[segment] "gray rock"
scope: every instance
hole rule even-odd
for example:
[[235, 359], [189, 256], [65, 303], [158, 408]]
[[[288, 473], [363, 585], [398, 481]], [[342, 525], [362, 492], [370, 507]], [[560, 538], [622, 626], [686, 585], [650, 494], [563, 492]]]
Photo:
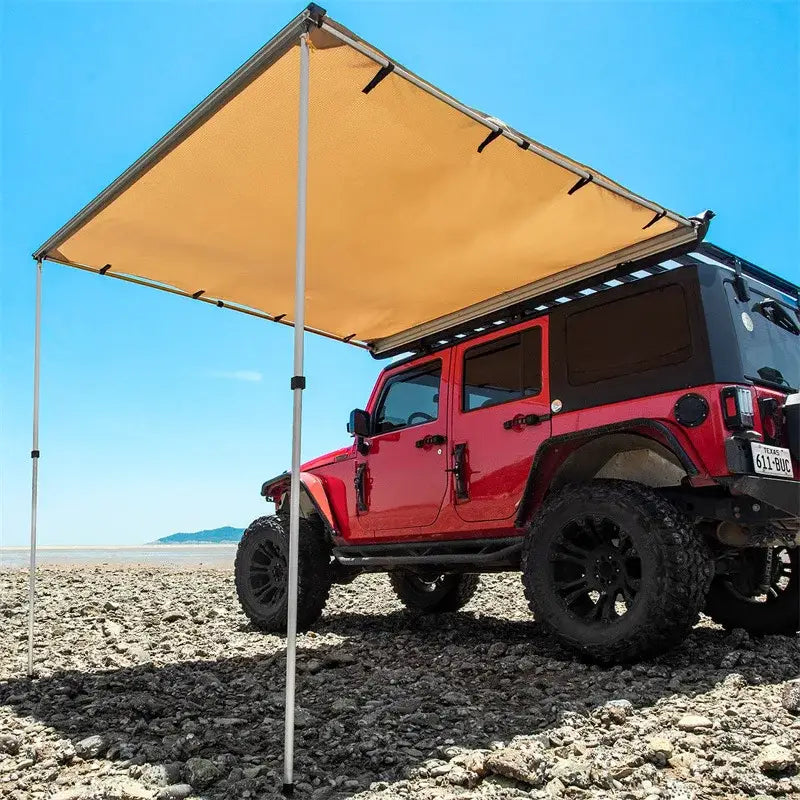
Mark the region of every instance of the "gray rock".
[[182, 800], [192, 794], [193, 790], [189, 784], [179, 783], [163, 787], [158, 793], [157, 800]]
[[782, 691], [781, 698], [781, 702], [784, 708], [791, 713], [796, 715], [800, 714], [800, 680], [793, 680], [785, 684]]
[[113, 639], [119, 638], [123, 631], [123, 626], [115, 621], [107, 620], [103, 624], [102, 631], [105, 637]]
[[794, 768], [797, 763], [795, 755], [787, 748], [771, 743], [761, 750], [756, 759], [756, 766], [763, 773], [767, 774], [784, 772]]
[[537, 787], [541, 786], [543, 782], [542, 776], [535, 770], [540, 762], [533, 759], [529, 759], [527, 754], [519, 750], [504, 748], [490, 752], [487, 756], [484, 763], [486, 771]]
[[706, 717], [693, 714], [689, 714], [680, 718], [676, 724], [677, 727], [681, 730], [692, 732], [710, 729], [713, 727], [713, 722]]
[[591, 782], [589, 770], [587, 766], [572, 760], [563, 758], [557, 760], [555, 764], [550, 768], [550, 774], [551, 778], [560, 780], [563, 785], [568, 786], [574, 786], [585, 789], [589, 787]]
[[181, 620], [183, 620], [187, 618], [185, 613], [181, 611], [177, 610], [170, 610], [161, 615], [161, 621], [167, 623], [175, 622]]
[[90, 758], [94, 758], [104, 753], [107, 748], [107, 744], [103, 737], [99, 735], [92, 735], [81, 740], [75, 744], [75, 751], [78, 756], [85, 759]]
[[646, 747], [646, 758], [657, 766], [662, 767], [666, 766], [668, 761], [674, 755], [674, 747], [672, 742], [664, 736], [653, 736], [648, 741]]
[[211, 761], [207, 759], [199, 757], [192, 757], [186, 763], [184, 767], [184, 776], [186, 781], [193, 787], [199, 789], [205, 789], [212, 785], [220, 779], [221, 775], [220, 769]]

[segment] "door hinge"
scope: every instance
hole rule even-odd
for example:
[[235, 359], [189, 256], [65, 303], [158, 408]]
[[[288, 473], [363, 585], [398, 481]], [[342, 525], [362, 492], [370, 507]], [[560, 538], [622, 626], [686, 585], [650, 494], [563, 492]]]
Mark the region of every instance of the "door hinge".
[[457, 500], [465, 500], [469, 499], [469, 495], [466, 474], [466, 465], [465, 460], [467, 443], [460, 443], [453, 446], [453, 467], [445, 469], [445, 471], [453, 474], [455, 495]]
[[362, 462], [357, 465], [354, 480], [356, 499], [356, 509], [358, 513], [364, 513], [368, 511], [368, 505], [366, 499], [366, 480], [367, 462]]

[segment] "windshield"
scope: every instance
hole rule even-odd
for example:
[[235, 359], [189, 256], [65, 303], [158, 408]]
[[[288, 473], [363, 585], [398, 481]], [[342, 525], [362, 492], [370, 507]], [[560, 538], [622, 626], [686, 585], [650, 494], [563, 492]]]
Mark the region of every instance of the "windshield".
[[734, 326], [738, 339], [745, 377], [755, 383], [785, 390], [797, 391], [800, 386], [800, 321], [794, 308], [777, 291], [771, 295], [768, 288], [749, 281], [750, 300], [742, 302], [737, 299], [732, 283], [726, 280], [725, 285], [734, 318]]

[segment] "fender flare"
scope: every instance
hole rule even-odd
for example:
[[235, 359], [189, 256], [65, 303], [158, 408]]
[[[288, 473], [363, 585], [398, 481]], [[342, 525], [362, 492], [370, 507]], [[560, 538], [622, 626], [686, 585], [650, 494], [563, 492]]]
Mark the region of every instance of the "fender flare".
[[[519, 505], [514, 524], [519, 528], [524, 526], [526, 519], [530, 516], [529, 512], [536, 490], [536, 475], [543, 460], [553, 449], [561, 445], [588, 438], [614, 433], [628, 432], [637, 433], [643, 429], [652, 431], [662, 438], [667, 447], [675, 454], [688, 476], [699, 475], [699, 469], [675, 435], [666, 424], [653, 419], [637, 418], [553, 436], [543, 442], [537, 450], [530, 469]], [[658, 441], [652, 434], [649, 438]]]
[[[322, 521], [328, 534], [334, 538], [339, 535], [330, 503], [323, 481], [317, 476], [311, 472], [301, 471], [300, 478], [303, 494], [308, 500]], [[270, 500], [276, 489], [285, 487], [284, 492], [288, 494], [291, 477], [287, 471], [280, 475], [263, 483], [261, 490], [261, 495]]]

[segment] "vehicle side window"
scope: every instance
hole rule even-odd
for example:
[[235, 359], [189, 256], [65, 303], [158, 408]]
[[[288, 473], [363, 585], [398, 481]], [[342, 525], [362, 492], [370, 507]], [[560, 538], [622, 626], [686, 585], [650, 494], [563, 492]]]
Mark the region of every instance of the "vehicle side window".
[[692, 356], [691, 328], [685, 294], [680, 284], [674, 284], [611, 301], [570, 315], [566, 323], [566, 340], [568, 379], [571, 386], [581, 386], [604, 380], [626, 376], [681, 363]]
[[466, 412], [537, 395], [542, 391], [541, 327], [533, 327], [527, 330], [483, 344], [467, 350], [464, 356], [462, 410]]
[[375, 414], [375, 433], [382, 433], [429, 422], [438, 418], [439, 397], [441, 373], [441, 362], [437, 361], [422, 369], [416, 369], [391, 378], [383, 393]]

